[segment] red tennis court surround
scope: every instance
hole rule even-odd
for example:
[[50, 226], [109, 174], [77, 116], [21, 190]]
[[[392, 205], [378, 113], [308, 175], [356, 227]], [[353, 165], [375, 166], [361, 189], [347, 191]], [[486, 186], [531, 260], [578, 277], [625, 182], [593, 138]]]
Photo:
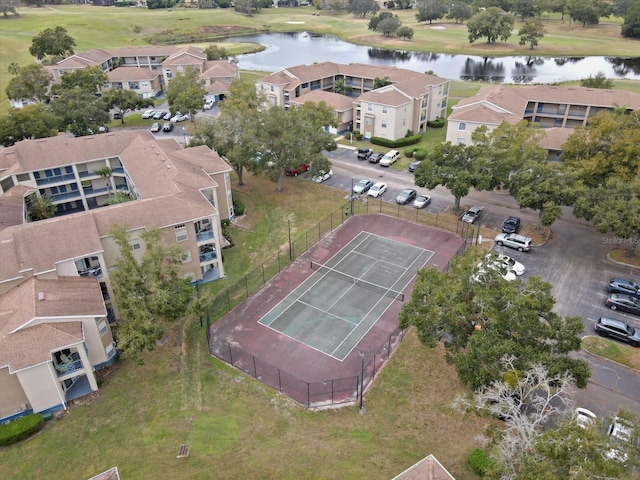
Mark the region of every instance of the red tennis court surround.
[[[366, 387], [389, 357], [392, 350], [402, 338], [397, 326], [402, 301], [392, 301], [376, 320], [366, 327], [366, 332], [342, 354], [335, 357], [323, 352], [320, 344], [305, 343], [307, 338], [318, 339], [314, 332], [299, 332], [307, 325], [299, 321], [293, 336], [258, 322], [269, 314], [274, 316], [278, 308], [284, 311], [291, 293], [307, 281], [317, 270], [311, 270], [311, 261], [333, 267], [340, 252], [363, 232], [391, 240], [386, 243], [392, 247], [396, 242], [415, 247], [428, 252], [424, 257], [428, 266], [444, 269], [452, 257], [464, 248], [464, 241], [455, 234], [405, 221], [384, 215], [373, 214], [353, 216], [330, 235], [270, 281], [265, 286], [211, 326], [209, 333], [210, 353], [305, 405], [315, 407], [353, 402], [357, 400], [361, 383]], [[410, 273], [408, 286], [401, 291], [408, 301], [415, 278]], [[296, 321], [296, 315], [289, 312], [286, 322]], [[308, 329], [317, 329], [320, 324], [309, 321]], [[393, 263], [402, 263], [396, 259]]]

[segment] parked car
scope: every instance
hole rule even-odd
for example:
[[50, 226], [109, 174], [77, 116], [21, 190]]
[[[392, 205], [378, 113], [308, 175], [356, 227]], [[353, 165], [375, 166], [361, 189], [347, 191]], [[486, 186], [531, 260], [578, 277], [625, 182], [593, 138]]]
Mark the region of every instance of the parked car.
[[483, 262], [478, 263], [476, 270], [472, 278], [477, 282], [481, 282], [489, 278], [488, 273], [488, 269], [497, 272], [504, 280], [511, 281], [516, 280], [516, 275], [508, 266], [491, 254], [488, 254]]
[[381, 152], [373, 152], [369, 157], [368, 162], [376, 164], [380, 162], [380, 161], [384, 156], [385, 155]]
[[524, 275], [525, 270], [524, 265], [512, 258], [506, 255], [499, 254], [496, 255], [496, 259], [504, 264], [509, 269], [514, 272], [518, 276]]
[[164, 121], [170, 121], [173, 116], [174, 115], [170, 112], [166, 112], [163, 118]]
[[373, 181], [369, 179], [362, 179], [355, 184], [353, 188], [353, 193], [358, 194], [358, 195], [367, 193], [367, 192], [373, 185]]
[[420, 208], [418, 209], [424, 208], [431, 203], [431, 197], [427, 195], [420, 195], [414, 200], [413, 205], [416, 208]]
[[150, 131], [153, 132], [159, 132], [161, 128], [160, 123], [158, 122], [154, 122], [150, 128]]
[[625, 342], [634, 347], [640, 346], [640, 333], [636, 329], [625, 322], [620, 320], [604, 317], [602, 317], [595, 322], [595, 331], [601, 336], [611, 337]]
[[122, 119], [123, 113], [119, 111], [115, 111], [117, 112], [113, 112], [112, 117], [114, 120], [117, 119]]
[[188, 120], [189, 117], [186, 115], [184, 115], [179, 112], [178, 112], [172, 117], [171, 117], [170, 121], [176, 123], [176, 122], [180, 122]]
[[520, 228], [521, 221], [519, 217], [511, 216], [506, 218], [501, 227], [501, 231], [504, 233], [517, 233]]
[[148, 110], [147, 110], [142, 114], [142, 118], [145, 119], [149, 119], [153, 117], [155, 113], [155, 110], [151, 109]]
[[320, 172], [319, 174], [312, 177], [312, 181], [316, 182], [317, 183], [321, 183], [331, 178], [332, 178], [333, 174], [332, 170], [328, 170], [330, 171], [326, 173], [324, 172]]
[[611, 279], [607, 288], [608, 292], [613, 293], [622, 293], [633, 297], [640, 298], [640, 285], [632, 280], [619, 278]]
[[370, 157], [373, 152], [370, 148], [359, 148], [357, 151], [357, 158], [360, 160], [366, 160]]
[[98, 133], [107, 133], [109, 132], [109, 128], [105, 125], [98, 127]]
[[604, 304], [612, 310], [619, 310], [624, 312], [631, 313], [636, 315], [640, 315], [640, 300], [625, 294], [618, 294], [614, 293], [609, 295]]
[[581, 407], [575, 409], [573, 418], [578, 425], [582, 428], [588, 428], [596, 424], [597, 420], [597, 416], [589, 410]]
[[408, 168], [409, 172], [415, 172], [415, 171], [422, 162], [422, 160], [414, 160], [414, 161], [410, 163]]
[[398, 204], [405, 205], [415, 200], [417, 196], [417, 194], [416, 190], [412, 189], [405, 189], [396, 197], [396, 201]]
[[378, 165], [386, 167], [390, 166], [397, 161], [400, 157], [400, 153], [396, 150], [390, 150], [390, 151], [386, 153], [380, 161]]
[[478, 206], [469, 208], [462, 216], [460, 220], [467, 223], [474, 224], [480, 217], [483, 211], [483, 207], [476, 207]]
[[605, 454], [606, 457], [610, 459], [614, 459], [624, 463], [628, 458], [628, 450], [633, 440], [632, 435], [634, 428], [633, 424], [628, 420], [615, 416], [607, 431], [611, 447]]
[[170, 122], [165, 122], [162, 128], [163, 132], [170, 132], [172, 131], [174, 127], [172, 123]]
[[377, 182], [368, 190], [367, 195], [376, 198], [382, 195], [387, 190], [387, 186], [386, 183], [382, 182]]
[[526, 252], [530, 251], [532, 246], [532, 242], [531, 238], [517, 234], [513, 233], [508, 234], [500, 233], [494, 239], [496, 244], [500, 246], [504, 245], [522, 252]]
[[166, 112], [162, 111], [156, 111], [153, 116], [152, 118], [158, 120], [159, 120], [163, 119], [166, 114]]
[[296, 176], [303, 173], [307, 172], [310, 168], [310, 164], [303, 164], [295, 168], [288, 170], [286, 173], [287, 176]]
[[203, 107], [204, 110], [207, 110], [212, 108], [215, 102], [211, 99], [209, 99], [204, 102]]

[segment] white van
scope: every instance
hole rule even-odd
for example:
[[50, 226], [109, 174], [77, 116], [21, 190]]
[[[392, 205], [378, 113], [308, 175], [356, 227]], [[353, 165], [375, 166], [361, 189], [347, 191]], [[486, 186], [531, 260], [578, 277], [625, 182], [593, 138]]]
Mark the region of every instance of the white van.
[[396, 150], [389, 150], [391, 151], [387, 152], [379, 162], [380, 166], [383, 166], [387, 167], [391, 165], [397, 161], [400, 157], [400, 153]]

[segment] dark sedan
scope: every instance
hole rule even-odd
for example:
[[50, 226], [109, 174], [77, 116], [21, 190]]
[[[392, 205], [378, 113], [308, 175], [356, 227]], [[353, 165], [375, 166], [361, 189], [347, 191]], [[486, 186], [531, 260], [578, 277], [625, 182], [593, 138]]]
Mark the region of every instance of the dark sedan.
[[628, 295], [612, 293], [606, 300], [604, 304], [612, 310], [617, 310], [637, 315], [640, 315], [640, 299], [637, 299]]
[[384, 154], [385, 153], [379, 152], [373, 152], [369, 157], [368, 161], [375, 164], [379, 163], [382, 158], [383, 158]]
[[398, 204], [405, 205], [411, 202], [415, 199], [417, 195], [417, 191], [413, 189], [405, 189], [396, 197], [396, 201]]
[[633, 297], [640, 298], [640, 285], [636, 282], [632, 280], [619, 278], [611, 279], [607, 288], [608, 292], [613, 293], [620, 293], [628, 295]]
[[503, 233], [518, 233], [520, 226], [521, 222], [520, 217], [510, 216], [505, 219], [502, 225], [501, 229]]

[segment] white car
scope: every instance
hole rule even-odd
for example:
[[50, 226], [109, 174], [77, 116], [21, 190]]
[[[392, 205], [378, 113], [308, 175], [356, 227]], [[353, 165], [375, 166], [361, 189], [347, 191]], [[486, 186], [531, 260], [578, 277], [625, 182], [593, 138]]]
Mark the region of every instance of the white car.
[[484, 281], [488, 274], [488, 269], [498, 272], [504, 280], [509, 281], [513, 281], [517, 278], [514, 272], [508, 269], [502, 264], [495, 261], [488, 261], [479, 263], [476, 268], [476, 272], [472, 277], [474, 281], [479, 282]]
[[188, 116], [186, 115], [184, 115], [179, 112], [178, 112], [169, 120], [174, 123], [188, 120]]
[[633, 425], [628, 420], [615, 416], [607, 432], [609, 436], [610, 442], [612, 448], [605, 452], [605, 456], [610, 459], [614, 459], [623, 463], [627, 461], [628, 457], [627, 449], [628, 449], [632, 442]]
[[142, 114], [142, 118], [145, 119], [152, 119], [156, 112], [154, 111], [156, 110], [150, 109], [148, 110], [147, 110]]
[[413, 205], [416, 208], [420, 208], [418, 209], [424, 208], [431, 203], [431, 197], [427, 195], [420, 195], [414, 200]]
[[497, 259], [502, 262], [512, 271], [518, 276], [524, 275], [525, 269], [524, 265], [512, 258], [506, 255], [498, 254]]
[[473, 207], [469, 209], [465, 212], [465, 213], [461, 218], [462, 221], [468, 223], [474, 224], [480, 217], [482, 215], [483, 209], [482, 207]]
[[387, 186], [386, 183], [382, 182], [377, 182], [368, 190], [367, 195], [376, 198], [380, 196], [387, 190]]
[[208, 100], [204, 102], [203, 107], [204, 110], [207, 110], [212, 108], [214, 104], [214, 101], [212, 100]]
[[591, 411], [581, 407], [577, 407], [574, 412], [574, 419], [577, 424], [582, 428], [588, 428], [596, 424], [597, 416]]
[[328, 173], [322, 172], [319, 173], [319, 174], [312, 177], [312, 181], [317, 183], [321, 183], [333, 177], [333, 173], [330, 169]]

